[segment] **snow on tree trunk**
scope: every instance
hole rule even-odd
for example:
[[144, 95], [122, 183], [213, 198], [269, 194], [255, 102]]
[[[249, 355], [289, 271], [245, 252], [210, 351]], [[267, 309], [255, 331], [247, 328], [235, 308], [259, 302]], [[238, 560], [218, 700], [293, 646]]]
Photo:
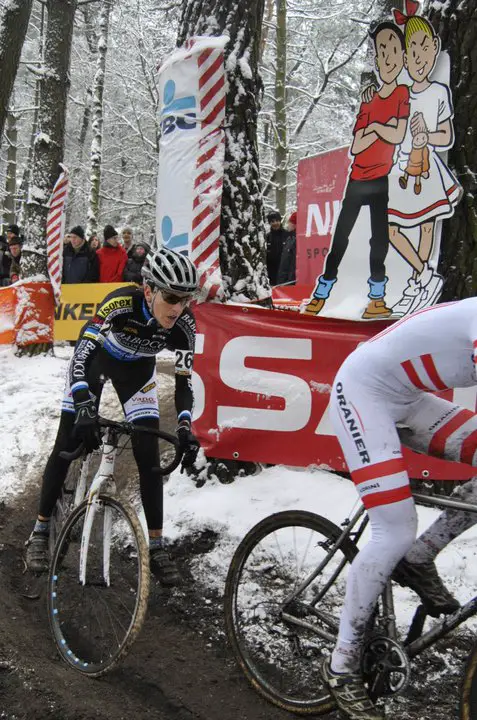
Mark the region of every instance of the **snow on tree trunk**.
[[1, 70], [0, 79], [0, 146], [7, 116], [9, 100], [13, 87], [28, 26], [33, 0], [9, 0], [0, 11], [0, 66]]
[[464, 190], [463, 197], [451, 219], [444, 221], [439, 269], [445, 280], [442, 300], [446, 301], [476, 295], [477, 289], [477, 135], [475, 124], [477, 113], [477, 75], [475, 69], [477, 65], [477, 6], [474, 0], [448, 0], [441, 2], [434, 0], [429, 17], [442, 41], [442, 49], [449, 53], [451, 70], [450, 85], [453, 94], [455, 142], [449, 153], [448, 164], [454, 171]]
[[185, 0], [183, 7], [177, 44], [182, 46], [187, 38], [197, 35], [213, 35], [229, 34], [230, 39], [225, 49], [225, 64], [227, 80], [225, 169], [222, 205], [220, 262], [226, 297], [236, 301], [253, 300], [266, 301], [270, 296], [270, 287], [266, 267], [262, 192], [260, 178], [257, 139], [258, 97], [261, 87], [258, 71], [258, 62], [264, 7], [264, 0]]
[[17, 118], [15, 112], [9, 110], [7, 117], [7, 125], [5, 133], [5, 137], [7, 144], [7, 159], [5, 189], [5, 198], [3, 204], [3, 219], [6, 224], [11, 224], [16, 222], [16, 195], [17, 173], [17, 138], [18, 134], [17, 127]]
[[113, 0], [103, 0], [98, 20], [98, 52], [96, 72], [93, 82], [92, 91], [92, 131], [90, 187], [86, 233], [88, 237], [97, 233], [100, 202], [101, 169], [102, 155], [103, 127], [103, 99], [108, 41], [109, 23]]
[[286, 213], [287, 191], [287, 171], [288, 157], [287, 134], [286, 87], [287, 55], [287, 11], [286, 0], [276, 0], [277, 8], [276, 53], [275, 98], [276, 144], [275, 152], [276, 181], [276, 205], [282, 215]]
[[85, 93], [84, 107], [77, 142], [76, 159], [75, 164], [71, 170], [70, 175], [70, 185], [68, 201], [66, 208], [66, 220], [67, 226], [71, 224], [73, 214], [77, 213], [76, 204], [76, 199], [79, 188], [80, 178], [80, 170], [83, 163], [86, 141], [92, 110], [92, 89], [88, 87]]
[[[18, 215], [18, 222], [21, 227], [25, 226], [26, 208], [26, 200], [28, 196], [30, 184], [34, 153], [34, 144], [38, 126], [39, 107], [40, 99], [40, 77], [36, 77], [34, 103], [34, 110], [30, 136], [28, 147], [28, 154], [26, 164], [23, 170], [22, 178], [19, 189], [20, 208]], [[45, 30], [45, 6], [42, 3], [39, 18], [39, 29], [38, 58], [41, 64], [43, 64], [44, 58]]]
[[27, 240], [22, 252], [22, 276], [27, 277], [39, 274], [46, 275], [46, 232], [47, 204], [60, 171], [59, 165], [63, 160], [65, 136], [65, 123], [68, 92], [70, 83], [69, 72], [74, 18], [77, 0], [47, 0], [48, 21], [46, 30], [44, 63], [41, 69], [40, 92], [40, 102], [38, 116], [38, 131], [35, 139], [34, 158], [26, 210], [25, 232]]

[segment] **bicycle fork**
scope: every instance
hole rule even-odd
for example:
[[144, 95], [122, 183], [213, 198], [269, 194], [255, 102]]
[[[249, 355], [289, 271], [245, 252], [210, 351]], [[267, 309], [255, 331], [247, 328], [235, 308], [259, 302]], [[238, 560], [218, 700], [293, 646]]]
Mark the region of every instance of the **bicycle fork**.
[[[101, 508], [100, 493], [105, 481], [113, 482], [113, 475], [116, 452], [115, 446], [105, 441], [103, 454], [99, 469], [91, 485], [87, 500], [87, 505], [81, 541], [79, 569], [79, 580], [83, 587], [86, 583], [87, 562], [91, 533], [96, 513]], [[110, 554], [112, 531], [112, 508], [106, 504], [103, 508], [103, 561], [102, 566], [103, 578], [106, 586], [110, 587]]]

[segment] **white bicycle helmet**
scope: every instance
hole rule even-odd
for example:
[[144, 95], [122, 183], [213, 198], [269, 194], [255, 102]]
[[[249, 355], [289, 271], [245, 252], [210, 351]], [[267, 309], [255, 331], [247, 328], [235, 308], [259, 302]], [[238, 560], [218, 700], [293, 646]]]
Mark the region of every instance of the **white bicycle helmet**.
[[174, 293], [193, 294], [199, 289], [199, 280], [197, 270], [193, 263], [186, 256], [162, 246], [162, 247], [149, 255], [144, 263], [141, 271], [144, 281], [154, 289], [163, 289]]

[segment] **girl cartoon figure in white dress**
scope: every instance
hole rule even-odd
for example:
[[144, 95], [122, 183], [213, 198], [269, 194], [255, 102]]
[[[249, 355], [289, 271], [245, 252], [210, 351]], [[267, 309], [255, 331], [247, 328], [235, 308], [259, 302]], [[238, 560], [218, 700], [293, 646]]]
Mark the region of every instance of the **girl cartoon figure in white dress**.
[[[412, 82], [410, 90], [410, 119], [404, 140], [400, 148], [396, 164], [389, 177], [389, 199], [388, 214], [390, 226], [390, 243], [411, 266], [412, 272], [402, 297], [393, 307], [393, 317], [401, 317], [433, 303], [439, 296], [443, 282], [428, 262], [435, 260], [436, 220], [451, 216], [461, 196], [461, 187], [439, 154], [451, 147], [454, 141], [452, 100], [450, 91], [447, 85], [429, 79], [440, 51], [440, 42], [428, 20], [415, 14], [419, 3], [407, 1], [408, 17], [395, 9], [394, 14], [397, 24], [404, 25], [405, 45], [404, 62]], [[413, 183], [403, 183], [402, 178], [409, 166], [409, 157], [413, 149], [413, 139], [418, 135], [424, 136], [428, 150], [428, 169], [421, 179], [419, 191], [415, 193]], [[419, 238], [417, 251], [406, 233], [407, 229], [419, 227]]]

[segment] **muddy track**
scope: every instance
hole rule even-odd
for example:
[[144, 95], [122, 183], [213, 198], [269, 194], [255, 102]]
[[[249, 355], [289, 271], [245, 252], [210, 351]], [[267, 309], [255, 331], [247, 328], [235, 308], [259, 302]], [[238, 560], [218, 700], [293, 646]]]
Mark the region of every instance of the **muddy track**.
[[[184, 577], [184, 584], [170, 593], [153, 584], [146, 621], [141, 634], [120, 666], [100, 680], [88, 680], [66, 667], [56, 654], [48, 628], [44, 585], [35, 584], [25, 571], [23, 560], [23, 543], [30, 531], [37, 504], [40, 471], [37, 480], [8, 506], [0, 505], [0, 720], [132, 720], [279, 720], [293, 717], [263, 701], [243, 678], [232, 657], [224, 637], [221, 598], [195, 581], [190, 571], [191, 560], [212, 548], [216, 538], [212, 532], [188, 538], [176, 550]], [[450, 720], [457, 717], [458, 688], [464, 659], [471, 646], [471, 636], [462, 634], [427, 653], [413, 672], [413, 680], [404, 697], [388, 702], [387, 717], [399, 720]], [[161, 424], [164, 429], [174, 429], [175, 420], [169, 392], [163, 399], [161, 410]], [[136, 478], [135, 466], [130, 455], [123, 454], [118, 480]], [[32, 589], [40, 591], [40, 597], [34, 601], [25, 597]]]

